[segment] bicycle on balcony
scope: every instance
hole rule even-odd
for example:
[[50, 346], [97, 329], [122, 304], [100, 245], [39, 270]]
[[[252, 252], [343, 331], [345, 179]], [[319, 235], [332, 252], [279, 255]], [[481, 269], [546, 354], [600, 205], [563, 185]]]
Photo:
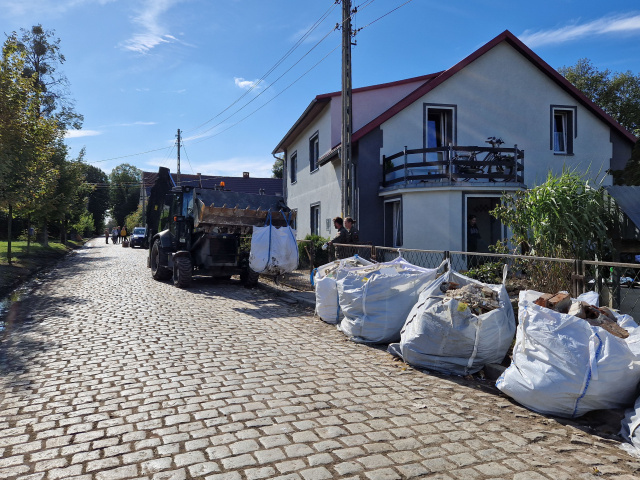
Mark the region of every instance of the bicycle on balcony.
[[457, 179], [467, 182], [471, 179], [487, 178], [489, 182], [509, 181], [514, 178], [515, 162], [515, 156], [496, 151], [505, 142], [501, 139], [494, 136], [488, 138], [485, 142], [490, 144], [491, 148], [482, 159], [477, 158], [481, 151], [473, 151], [463, 154], [457, 153], [451, 158], [455, 165], [458, 165], [457, 173], [463, 175]]

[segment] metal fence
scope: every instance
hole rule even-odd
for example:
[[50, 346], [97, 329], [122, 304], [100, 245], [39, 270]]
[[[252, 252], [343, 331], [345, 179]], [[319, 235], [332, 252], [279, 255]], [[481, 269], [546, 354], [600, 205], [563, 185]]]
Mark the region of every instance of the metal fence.
[[367, 260], [378, 262], [388, 262], [400, 256], [412, 264], [427, 268], [436, 268], [447, 258], [453, 270], [464, 272], [486, 283], [502, 283], [504, 263], [508, 265], [507, 288], [512, 297], [517, 297], [520, 290], [530, 289], [550, 293], [566, 290], [574, 297], [589, 291], [596, 291], [600, 296], [600, 305], [605, 305], [630, 315], [640, 324], [640, 264], [587, 261], [518, 255], [449, 251], [443, 251], [393, 248], [368, 245], [336, 244], [324, 250], [308, 241], [299, 240], [300, 261], [298, 269], [279, 278], [279, 282], [297, 290], [312, 291], [311, 275], [314, 268], [334, 260], [358, 255]]

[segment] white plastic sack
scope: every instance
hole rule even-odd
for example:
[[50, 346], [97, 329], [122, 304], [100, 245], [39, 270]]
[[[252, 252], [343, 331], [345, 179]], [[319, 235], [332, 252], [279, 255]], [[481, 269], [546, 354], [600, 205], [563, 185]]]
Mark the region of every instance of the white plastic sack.
[[628, 443], [621, 446], [624, 450], [638, 458], [640, 458], [640, 398], [638, 398], [632, 408], [627, 410], [621, 424], [621, 430], [618, 434]]
[[436, 276], [438, 269], [427, 269], [410, 264], [400, 257], [390, 262], [381, 263], [366, 267], [339, 270], [337, 283], [340, 307], [344, 315], [339, 328], [353, 341], [365, 343], [386, 343], [397, 341], [407, 316], [418, 299], [420, 293]]
[[325, 322], [331, 324], [335, 324], [339, 323], [340, 317], [340, 310], [339, 306], [337, 284], [336, 280], [338, 272], [341, 268], [351, 268], [361, 266], [372, 265], [372, 262], [363, 259], [357, 255], [346, 259], [338, 260], [324, 265], [314, 270], [313, 281], [315, 287], [316, 305], [316, 314]]
[[[504, 358], [513, 340], [516, 328], [513, 309], [504, 284], [497, 285], [485, 284], [449, 270], [446, 274], [431, 283], [420, 295], [419, 300], [411, 311], [402, 330], [400, 343], [390, 345], [388, 351], [392, 354], [402, 358], [411, 365], [448, 374], [466, 375], [475, 373], [490, 363], [500, 363]], [[466, 304], [456, 299], [446, 299], [440, 288], [443, 282], [456, 282], [462, 287], [470, 283], [485, 286], [498, 293], [499, 308], [480, 315], [473, 314]]]
[[289, 219], [285, 216], [287, 223], [287, 227], [274, 227], [271, 223], [271, 213], [268, 214], [267, 223], [264, 227], [254, 227], [251, 242], [251, 248], [249, 261], [249, 265], [252, 270], [258, 273], [265, 273], [274, 275], [278, 275], [292, 271], [296, 269], [298, 265], [298, 249], [296, 239], [296, 231], [289, 226]]
[[622, 339], [573, 315], [562, 314], [533, 303], [542, 294], [531, 291], [521, 291], [519, 301], [519, 320], [511, 365], [495, 383], [498, 388], [518, 402], [530, 409], [541, 413], [565, 417], [578, 417], [592, 410], [627, 407], [636, 399], [636, 390], [640, 377], [640, 330], [630, 316], [615, 314], [618, 324], [629, 332], [629, 338]]

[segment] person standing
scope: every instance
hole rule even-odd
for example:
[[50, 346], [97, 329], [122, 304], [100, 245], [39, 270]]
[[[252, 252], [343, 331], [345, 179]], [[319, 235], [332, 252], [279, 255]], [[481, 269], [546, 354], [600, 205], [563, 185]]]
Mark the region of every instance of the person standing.
[[111, 233], [112, 239], [112, 243], [115, 244], [117, 243], [118, 234], [118, 230], [117, 227], [114, 226]]
[[120, 237], [123, 244], [127, 239], [127, 233], [126, 226], [123, 226], [120, 231]]
[[328, 242], [328, 245], [333, 245], [334, 243], [343, 244], [348, 243], [348, 234], [347, 230], [344, 226], [344, 222], [342, 217], [335, 217], [333, 220], [334, 224], [334, 228], [338, 229], [338, 235]]
[[355, 226], [355, 220], [351, 217], [347, 217], [344, 221], [344, 225], [347, 230], [347, 243], [360, 244], [359, 232]]
[[105, 227], [104, 232], [106, 244], [108, 244], [108, 240], [109, 240], [110, 233], [107, 227], [106, 229]]
[[[475, 215], [470, 215], [468, 220], [467, 231], [467, 252], [478, 252], [478, 241], [481, 237], [477, 223], [477, 219]], [[470, 255], [468, 258], [469, 267], [473, 268], [479, 265], [479, 257], [475, 255]]]

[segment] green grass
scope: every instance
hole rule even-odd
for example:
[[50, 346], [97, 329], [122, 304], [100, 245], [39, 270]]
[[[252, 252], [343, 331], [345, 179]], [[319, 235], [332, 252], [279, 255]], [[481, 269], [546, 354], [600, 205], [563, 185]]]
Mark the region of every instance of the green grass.
[[[18, 261], [30, 258], [37, 259], [37, 258], [62, 256], [69, 248], [60, 243], [49, 242], [49, 246], [46, 247], [39, 243], [31, 243], [29, 253], [27, 256], [27, 241], [14, 241], [11, 245], [12, 261]], [[7, 256], [8, 242], [4, 241], [0, 241], [0, 264], [7, 264]]]

